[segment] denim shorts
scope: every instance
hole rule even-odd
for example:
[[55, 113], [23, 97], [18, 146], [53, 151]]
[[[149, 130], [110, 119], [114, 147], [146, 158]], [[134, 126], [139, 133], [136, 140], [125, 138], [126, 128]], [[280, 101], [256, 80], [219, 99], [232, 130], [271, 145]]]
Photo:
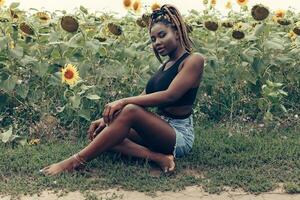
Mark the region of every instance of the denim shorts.
[[176, 119], [162, 115], [159, 116], [168, 123], [175, 130], [176, 136], [176, 141], [173, 153], [174, 157], [177, 158], [182, 157], [190, 153], [194, 142], [194, 137], [193, 118], [191, 114], [188, 118], [180, 119]]

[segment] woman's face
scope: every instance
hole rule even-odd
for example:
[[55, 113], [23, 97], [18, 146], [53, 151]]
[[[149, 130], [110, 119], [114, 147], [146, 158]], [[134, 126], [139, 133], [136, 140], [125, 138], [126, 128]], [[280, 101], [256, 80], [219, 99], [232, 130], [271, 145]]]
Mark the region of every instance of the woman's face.
[[172, 28], [161, 23], [157, 23], [153, 25], [150, 32], [150, 35], [153, 47], [161, 56], [165, 56], [176, 50], [180, 44], [179, 39], [177, 32], [172, 29]]

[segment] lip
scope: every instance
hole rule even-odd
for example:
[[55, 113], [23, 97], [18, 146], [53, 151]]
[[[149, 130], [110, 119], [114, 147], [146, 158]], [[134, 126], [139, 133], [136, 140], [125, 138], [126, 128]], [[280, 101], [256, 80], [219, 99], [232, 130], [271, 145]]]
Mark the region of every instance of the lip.
[[161, 53], [166, 49], [164, 48], [157, 48], [157, 50], [160, 54]]

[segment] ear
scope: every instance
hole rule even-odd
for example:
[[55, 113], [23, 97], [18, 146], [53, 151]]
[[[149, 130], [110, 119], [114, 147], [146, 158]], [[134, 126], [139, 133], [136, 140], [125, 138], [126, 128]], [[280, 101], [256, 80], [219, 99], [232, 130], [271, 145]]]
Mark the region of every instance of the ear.
[[175, 39], [177, 40], [181, 39], [180, 38], [178, 31], [177, 30], [173, 32], [175, 32]]

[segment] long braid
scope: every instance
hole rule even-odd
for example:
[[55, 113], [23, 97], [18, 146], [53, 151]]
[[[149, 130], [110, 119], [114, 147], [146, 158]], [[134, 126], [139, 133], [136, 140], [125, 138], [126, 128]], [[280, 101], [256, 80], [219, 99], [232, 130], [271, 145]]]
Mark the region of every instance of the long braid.
[[[151, 30], [152, 26], [156, 23], [163, 23], [163, 24], [171, 26], [174, 30], [177, 30], [180, 38], [180, 42], [183, 47], [190, 53], [192, 52], [192, 47], [193, 43], [191, 39], [189, 38], [186, 26], [181, 15], [177, 9], [173, 6], [168, 4], [164, 4], [160, 9], [161, 15], [153, 19], [154, 18], [151, 19], [149, 27], [149, 33]], [[155, 49], [154, 51], [155, 55], [162, 64], [162, 61], [158, 53]]]

